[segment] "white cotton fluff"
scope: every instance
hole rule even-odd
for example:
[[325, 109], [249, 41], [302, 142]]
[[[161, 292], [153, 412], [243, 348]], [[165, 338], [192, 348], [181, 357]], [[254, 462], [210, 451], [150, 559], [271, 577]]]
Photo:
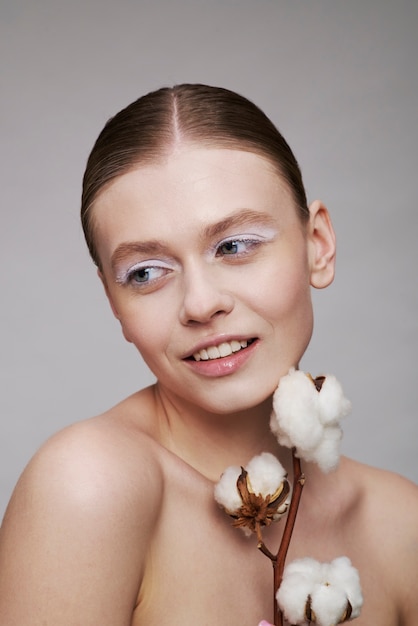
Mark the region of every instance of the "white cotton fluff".
[[[278, 429], [277, 434], [290, 442], [290, 447], [304, 447], [308, 444], [314, 446], [318, 444], [322, 436], [323, 428], [317, 417], [318, 411], [318, 394], [312, 382], [304, 372], [292, 369], [287, 376], [281, 378], [278, 387], [273, 396], [273, 408]], [[277, 425], [273, 423], [273, 428]]]
[[334, 375], [327, 375], [318, 396], [318, 401], [319, 405], [321, 422], [326, 425], [336, 423], [341, 419], [349, 414], [351, 410], [351, 403], [344, 395], [343, 388]]
[[338, 623], [346, 611], [348, 599], [352, 607], [352, 619], [360, 614], [363, 600], [358, 573], [347, 557], [340, 557], [329, 563], [321, 563], [311, 558], [299, 559], [291, 563], [285, 568], [281, 585], [276, 595], [277, 601], [287, 620], [296, 626], [308, 626], [306, 615], [306, 604], [309, 595], [311, 598], [311, 607], [315, 614], [317, 626], [332, 626]]
[[333, 470], [338, 466], [340, 455], [340, 444], [342, 437], [342, 429], [338, 424], [324, 428], [322, 440], [320, 442], [316, 447], [309, 449], [301, 449], [299, 453], [307, 462], [316, 462], [323, 472], [327, 472]]
[[342, 431], [338, 421], [351, 410], [351, 403], [344, 397], [342, 387], [334, 376], [327, 376], [319, 393], [310, 378], [303, 372], [292, 368], [287, 375], [281, 378], [278, 387], [273, 396], [273, 409], [270, 422], [270, 428], [277, 438], [280, 444], [290, 448], [296, 448], [296, 455], [308, 461], [316, 462], [324, 472], [335, 469], [339, 461]]
[[283, 467], [276, 457], [272, 454], [265, 452], [252, 458], [247, 465], [246, 468], [253, 493], [262, 495], [264, 498], [268, 495], [273, 495], [280, 486], [286, 477], [286, 473]]
[[[265, 497], [268, 495], [273, 495], [286, 478], [286, 473], [282, 465], [274, 455], [265, 452], [252, 458], [245, 468], [248, 473], [249, 482], [253, 493]], [[242, 507], [242, 501], [237, 486], [237, 481], [242, 471], [241, 467], [237, 466], [229, 466], [223, 473], [219, 481], [215, 486], [214, 495], [217, 502], [230, 513], [235, 513]]]
[[328, 586], [317, 584], [312, 592], [312, 600], [311, 607], [315, 614], [317, 624], [321, 626], [334, 626], [339, 623], [347, 608], [347, 596], [343, 589], [330, 585]]
[[237, 482], [242, 470], [240, 466], [229, 466], [223, 473], [219, 481], [215, 486], [214, 493], [215, 500], [225, 509], [230, 513], [233, 513], [239, 510], [242, 505], [241, 497], [237, 488]]
[[287, 572], [276, 594], [276, 598], [279, 606], [289, 623], [299, 626], [307, 624], [305, 610], [307, 599], [312, 589], [312, 584], [311, 580], [308, 576], [301, 573], [293, 573]]
[[334, 584], [343, 587], [346, 593], [352, 607], [352, 618], [355, 618], [359, 616], [363, 602], [363, 597], [361, 587], [359, 574], [356, 568], [353, 567], [349, 558], [347, 557], [343, 556], [335, 559], [329, 564], [329, 574]]

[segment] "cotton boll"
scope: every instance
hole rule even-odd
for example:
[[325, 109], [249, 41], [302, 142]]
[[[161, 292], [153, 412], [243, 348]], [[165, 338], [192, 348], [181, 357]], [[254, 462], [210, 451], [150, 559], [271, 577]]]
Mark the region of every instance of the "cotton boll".
[[347, 597], [344, 589], [331, 585], [316, 585], [311, 594], [311, 608], [316, 617], [316, 623], [320, 626], [333, 626], [339, 623], [347, 608]]
[[306, 447], [306, 445], [315, 446], [322, 436], [322, 427], [318, 418], [318, 394], [311, 380], [303, 372], [292, 369], [289, 374], [281, 379], [278, 387], [273, 397], [273, 414], [277, 422], [279, 432], [283, 433], [288, 436], [291, 441], [290, 447]]
[[352, 608], [351, 618], [358, 617], [363, 601], [358, 573], [347, 557], [340, 557], [329, 563], [321, 563], [310, 558], [299, 559], [287, 565], [284, 571], [281, 585], [276, 595], [279, 606], [289, 622], [298, 626], [306, 626], [311, 618], [310, 611], [315, 615], [317, 626], [332, 626], [345, 619], [349, 601]]
[[342, 429], [337, 425], [323, 428], [322, 438], [317, 445], [312, 447], [308, 445], [304, 447], [300, 446], [297, 449], [297, 454], [307, 462], [313, 462], [317, 464], [323, 472], [328, 472], [334, 469], [338, 466], [340, 455], [340, 444], [342, 436]]
[[305, 610], [306, 601], [312, 588], [312, 583], [310, 579], [300, 572], [286, 574], [276, 594], [276, 598], [279, 606], [288, 622], [292, 624], [299, 625], [307, 624]]
[[276, 457], [269, 453], [263, 453], [251, 459], [246, 469], [242, 467], [234, 466], [228, 467], [224, 472], [215, 488], [214, 493], [215, 500], [222, 506], [227, 514], [234, 518], [233, 525], [242, 529], [248, 537], [251, 533], [260, 533], [260, 526], [267, 526], [281, 519], [287, 511], [290, 501], [289, 493], [291, 489], [286, 477], [286, 472]]
[[349, 558], [347, 557], [339, 557], [330, 563], [330, 576], [334, 584], [344, 588], [348, 599], [352, 607], [352, 619], [359, 616], [363, 602], [363, 597], [361, 587], [359, 574], [356, 568], [353, 567]]
[[289, 374], [280, 379], [279, 385], [273, 396], [273, 407], [272, 422], [275, 418], [277, 425], [276, 432], [284, 433], [292, 443], [289, 447], [300, 447], [315, 446], [322, 437], [322, 427], [318, 415], [318, 399], [319, 395], [313, 383], [303, 372], [296, 370], [291, 370]]
[[289, 448], [295, 448], [297, 456], [307, 461], [317, 463], [324, 472], [331, 471], [338, 466], [342, 433], [339, 420], [351, 411], [351, 404], [344, 396], [341, 385], [335, 377], [330, 375], [325, 376], [319, 391], [314, 380], [303, 372], [292, 368], [287, 375], [280, 379], [278, 387], [273, 396], [273, 409], [270, 421], [270, 428], [280, 444]]
[[246, 467], [248, 473], [251, 486], [253, 492], [264, 496], [273, 495], [280, 486], [286, 477], [286, 473], [283, 467], [276, 457], [269, 453], [263, 453], [252, 458]]
[[357, 570], [353, 567], [349, 558], [345, 556], [334, 558], [334, 560], [329, 564], [329, 574], [333, 581], [335, 581], [344, 585], [351, 582], [354, 579], [357, 583], [358, 579], [358, 575]]
[[301, 412], [316, 413], [317, 409], [317, 392], [312, 382], [304, 372], [292, 368], [287, 375], [281, 378], [278, 386], [274, 394], [274, 400], [279, 410], [277, 413], [284, 416], [289, 414], [292, 415]]
[[314, 559], [307, 557], [308, 558], [297, 559], [286, 566], [283, 575], [283, 580], [276, 594], [276, 598], [279, 606], [288, 622], [298, 626], [304, 626], [308, 624], [305, 611], [308, 597], [311, 593], [316, 581], [321, 580], [322, 568], [322, 564]]
[[318, 396], [321, 422], [324, 424], [329, 424], [338, 422], [339, 420], [349, 414], [351, 410], [351, 404], [347, 398], [345, 398], [342, 387], [338, 380], [333, 375], [327, 375]]
[[311, 579], [320, 579], [322, 574], [323, 564], [318, 561], [314, 559], [309, 557], [304, 557], [306, 558], [297, 559], [293, 561], [287, 565], [284, 571], [284, 575], [296, 574], [300, 574], [308, 577]]
[[303, 449], [309, 449], [318, 445], [323, 435], [323, 427], [319, 421], [317, 415], [314, 413], [303, 413], [301, 412], [294, 415], [289, 415], [289, 419], [284, 419], [280, 421], [280, 426], [285, 431], [292, 443], [292, 446]]
[[235, 466], [229, 466], [223, 473], [219, 481], [215, 486], [214, 495], [216, 501], [229, 512], [232, 513], [238, 510], [242, 505], [242, 500], [237, 488], [237, 480], [241, 473], [241, 467]]
[[328, 426], [324, 431], [322, 440], [314, 451], [311, 452], [309, 459], [304, 456], [305, 460], [315, 461], [324, 473], [334, 470], [338, 466], [340, 457], [340, 445], [342, 437], [342, 430], [338, 424], [334, 426]]
[[280, 427], [277, 420], [276, 414], [273, 412], [270, 419], [270, 429], [277, 439], [279, 444], [285, 447], [290, 448], [294, 447], [294, 445], [287, 433], [284, 432]]

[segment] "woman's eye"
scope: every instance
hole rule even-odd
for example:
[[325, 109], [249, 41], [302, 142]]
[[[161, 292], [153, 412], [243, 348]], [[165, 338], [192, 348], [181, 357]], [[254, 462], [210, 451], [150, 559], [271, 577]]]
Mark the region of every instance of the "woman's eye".
[[141, 268], [131, 272], [129, 277], [132, 282], [141, 283], [145, 283], [149, 281], [150, 279], [150, 272], [151, 272], [150, 268]]
[[221, 244], [218, 248], [218, 253], [221, 254], [226, 255], [230, 255], [237, 254], [239, 251], [239, 242], [234, 240], [235, 241], [228, 241]]
[[168, 268], [160, 266], [141, 266], [128, 270], [126, 274], [120, 282], [123, 284], [129, 284], [133, 286], [147, 286], [157, 281], [169, 272]]
[[223, 242], [218, 245], [216, 252], [216, 256], [227, 256], [242, 255], [250, 252], [254, 248], [262, 242], [256, 239], [232, 239]]

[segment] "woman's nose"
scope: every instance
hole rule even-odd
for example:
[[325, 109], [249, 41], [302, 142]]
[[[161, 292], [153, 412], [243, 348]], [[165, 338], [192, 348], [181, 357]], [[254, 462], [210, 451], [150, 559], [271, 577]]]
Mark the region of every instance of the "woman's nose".
[[207, 323], [217, 316], [230, 313], [234, 305], [234, 298], [217, 280], [217, 275], [211, 275], [209, 268], [207, 271], [197, 270], [191, 272], [184, 276], [184, 290], [183, 299], [180, 312], [180, 319], [182, 324], [189, 325], [196, 323]]

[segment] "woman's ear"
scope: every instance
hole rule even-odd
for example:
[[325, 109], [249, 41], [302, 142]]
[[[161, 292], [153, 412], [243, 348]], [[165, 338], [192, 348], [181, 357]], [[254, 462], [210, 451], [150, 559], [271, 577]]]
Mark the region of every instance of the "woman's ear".
[[310, 281], [312, 286], [319, 289], [327, 287], [333, 281], [335, 270], [335, 266], [336, 244], [334, 231], [328, 211], [320, 201], [316, 200], [309, 206], [310, 217], [308, 227], [308, 250], [310, 269]]

